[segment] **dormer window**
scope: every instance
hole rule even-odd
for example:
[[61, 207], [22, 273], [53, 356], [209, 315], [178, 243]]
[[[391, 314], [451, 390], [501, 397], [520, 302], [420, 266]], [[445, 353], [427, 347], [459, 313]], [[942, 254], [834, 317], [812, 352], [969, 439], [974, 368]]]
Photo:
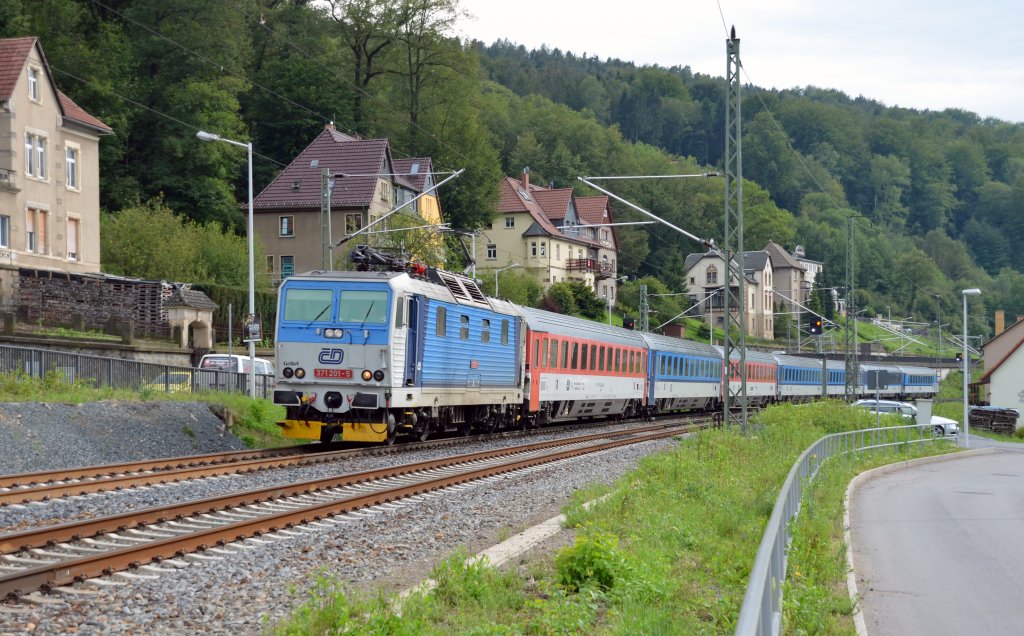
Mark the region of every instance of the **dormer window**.
[[40, 73], [39, 69], [32, 67], [28, 67], [28, 81], [29, 99], [36, 102], [40, 101], [40, 89], [39, 85]]

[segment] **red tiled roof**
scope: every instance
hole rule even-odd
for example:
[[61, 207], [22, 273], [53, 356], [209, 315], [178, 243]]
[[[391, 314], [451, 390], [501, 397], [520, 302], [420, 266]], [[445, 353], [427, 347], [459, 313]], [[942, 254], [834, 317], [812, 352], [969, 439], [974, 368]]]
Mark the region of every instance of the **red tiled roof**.
[[984, 384], [989, 382], [993, 373], [1005, 362], [1014, 355], [1017, 350], [1024, 344], [1024, 339], [1021, 339], [997, 362], [989, 369], [984, 373], [977, 383], [980, 384]]
[[[597, 245], [594, 241], [582, 237], [566, 235], [556, 226], [552, 223], [538, 199], [549, 198], [549, 203], [557, 199], [546, 195], [552, 190], [531, 185], [528, 194], [524, 189], [521, 180], [509, 177], [504, 177], [499, 185], [499, 195], [498, 212], [503, 213], [529, 212], [536, 224], [541, 230], [549, 235], [574, 242], [589, 245]], [[566, 189], [568, 195], [565, 199], [567, 209], [571, 189]]]
[[[24, 69], [30, 52], [39, 44], [36, 37], [15, 38], [0, 39], [0, 101], [5, 101], [11, 98], [16, 84]], [[74, 101], [57, 89], [40, 46], [39, 55], [44, 67], [46, 75], [58, 98], [59, 107], [64, 118], [82, 125], [93, 128], [102, 133], [112, 133], [112, 129], [77, 105]]]
[[[426, 186], [426, 181], [427, 177], [432, 171], [432, 163], [430, 157], [420, 157], [418, 158], [394, 159], [393, 163], [395, 174], [403, 175], [401, 178], [410, 184], [417, 193], [422, 192]], [[416, 170], [415, 174], [412, 174], [414, 166]]]
[[35, 37], [0, 39], [0, 102], [10, 99], [16, 84], [24, 68], [29, 53], [35, 45], [37, 41]]
[[534, 197], [545, 212], [548, 218], [552, 223], [557, 224], [564, 219], [567, 213], [572, 196], [572, 192], [571, 188], [550, 189], [531, 189]]
[[[614, 223], [611, 209], [609, 206], [609, 197], [604, 195], [588, 197], [576, 197], [576, 209], [582, 223], [590, 225], [605, 224]], [[613, 241], [613, 245], [617, 246], [617, 236], [615, 227], [609, 227]]]
[[254, 200], [254, 209], [290, 209], [319, 208], [321, 199], [321, 170], [325, 168], [332, 174], [365, 175], [370, 176], [336, 176], [331, 199], [331, 207], [360, 207], [369, 205], [376, 190], [378, 177], [372, 175], [393, 171], [387, 139], [364, 140], [356, 139], [326, 127]]
[[57, 92], [59, 101], [65, 118], [86, 126], [93, 128], [105, 133], [113, 133], [112, 129], [101, 121], [88, 113], [62, 92], [58, 90]]

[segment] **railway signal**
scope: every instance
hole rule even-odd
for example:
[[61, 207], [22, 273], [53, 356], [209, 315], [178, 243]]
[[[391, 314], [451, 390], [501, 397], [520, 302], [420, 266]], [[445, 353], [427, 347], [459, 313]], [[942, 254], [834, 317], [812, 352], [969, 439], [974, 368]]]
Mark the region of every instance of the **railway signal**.
[[823, 333], [823, 327], [822, 318], [818, 317], [812, 320], [810, 328], [810, 333], [813, 335], [819, 335]]

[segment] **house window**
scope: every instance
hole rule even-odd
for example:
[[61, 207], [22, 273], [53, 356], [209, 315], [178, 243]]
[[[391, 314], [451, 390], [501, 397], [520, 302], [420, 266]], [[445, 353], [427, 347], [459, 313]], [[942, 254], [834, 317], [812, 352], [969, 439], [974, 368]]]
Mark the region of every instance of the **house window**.
[[46, 243], [47, 211], [28, 207], [26, 215], [26, 251], [42, 254], [46, 254]]
[[353, 234], [360, 230], [363, 227], [362, 222], [362, 213], [350, 213], [345, 215], [345, 231], [347, 235]]
[[560, 252], [560, 244], [556, 244], [555, 247], [555, 260], [561, 261]]
[[292, 276], [294, 273], [294, 256], [281, 256], [280, 259], [281, 278], [283, 279]]
[[76, 261], [79, 260], [79, 233], [80, 223], [79, 219], [68, 218], [67, 221], [67, 259]]
[[77, 165], [78, 163], [78, 149], [69, 145], [66, 149], [66, 186], [71, 189], [78, 189], [79, 185]]
[[505, 228], [514, 228], [515, 226], [515, 217], [510, 215], [505, 217]]
[[294, 237], [294, 216], [281, 216], [279, 219], [279, 236], [284, 237]]
[[606, 242], [610, 241], [609, 240], [609, 230], [605, 229], [601, 231], [602, 233], [602, 240]]
[[706, 272], [706, 284], [717, 284], [717, 269], [713, 266], [709, 266]]
[[487, 247], [487, 257], [486, 255], [487, 260], [497, 260], [497, 249], [496, 244], [488, 244]]
[[26, 133], [25, 138], [25, 144], [26, 174], [40, 179], [47, 179], [46, 162], [46, 151], [47, 139], [43, 136], [30, 133]]
[[541, 242], [540, 245], [540, 256], [542, 257], [546, 256], [546, 242]]
[[531, 242], [530, 255], [532, 257], [536, 257], [537, 255], [537, 242], [533, 241], [535, 242]]
[[10, 238], [9, 234], [10, 230], [10, 217], [6, 215], [0, 215], [0, 248], [10, 248]]
[[29, 99], [36, 102], [40, 101], [40, 90], [39, 86], [40, 70], [36, 68], [30, 67], [28, 69], [28, 81]]

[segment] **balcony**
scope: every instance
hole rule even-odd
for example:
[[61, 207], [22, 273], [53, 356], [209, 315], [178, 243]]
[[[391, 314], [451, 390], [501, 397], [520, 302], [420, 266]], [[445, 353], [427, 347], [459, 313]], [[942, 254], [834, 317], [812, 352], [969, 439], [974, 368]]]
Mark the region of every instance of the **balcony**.
[[566, 262], [566, 271], [579, 271], [585, 273], [592, 273], [598, 278], [609, 278], [614, 276], [614, 269], [611, 263], [600, 261], [597, 259], [586, 258], [582, 259], [568, 259]]
[[20, 190], [16, 182], [16, 174], [13, 170], [0, 169], [0, 189], [12, 192], [19, 192]]

